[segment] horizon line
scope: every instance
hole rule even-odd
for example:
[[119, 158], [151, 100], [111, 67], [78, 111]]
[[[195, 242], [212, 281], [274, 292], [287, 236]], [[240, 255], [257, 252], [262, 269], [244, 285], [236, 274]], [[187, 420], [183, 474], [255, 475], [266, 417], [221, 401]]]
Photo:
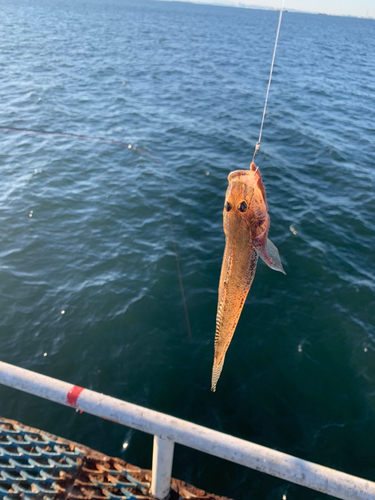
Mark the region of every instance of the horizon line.
[[[155, 1], [169, 2], [188, 3], [205, 5], [209, 5], [221, 7], [244, 8], [242, 9], [262, 10], [279, 12], [281, 8], [273, 7], [262, 6], [254, 4], [244, 4], [243, 2], [231, 0], [216, 0], [212, 1], [206, 0], [157, 0]], [[375, 17], [369, 16], [357, 16], [349, 14], [333, 14], [321, 12], [307, 11], [295, 9], [287, 9], [283, 8], [283, 13], [298, 13], [316, 15], [320, 15], [334, 17], [340, 17], [360, 19], [375, 20]]]

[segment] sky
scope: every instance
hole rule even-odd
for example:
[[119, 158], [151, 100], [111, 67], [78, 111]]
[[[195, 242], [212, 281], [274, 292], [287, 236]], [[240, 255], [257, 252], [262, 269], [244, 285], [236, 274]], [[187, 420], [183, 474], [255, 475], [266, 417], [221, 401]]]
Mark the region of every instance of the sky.
[[[348, 15], [358, 17], [370, 17], [375, 18], [375, 0], [285, 0], [284, 9], [287, 10], [291, 9], [307, 12], [321, 13], [335, 15]], [[282, 4], [282, 0], [189, 0], [198, 3], [234, 5], [235, 6], [251, 6], [265, 8], [276, 8], [280, 9]], [[176, 1], [190, 1], [188, 0], [173, 0]]]

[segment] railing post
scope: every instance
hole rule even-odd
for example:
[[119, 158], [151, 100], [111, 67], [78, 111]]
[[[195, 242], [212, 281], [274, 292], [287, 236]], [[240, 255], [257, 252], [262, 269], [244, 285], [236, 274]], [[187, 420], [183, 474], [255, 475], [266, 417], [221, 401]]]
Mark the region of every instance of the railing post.
[[174, 442], [166, 438], [164, 438], [154, 435], [154, 441], [152, 467], [151, 496], [152, 495], [159, 500], [163, 500], [169, 495], [172, 471], [172, 467], [174, 447]]

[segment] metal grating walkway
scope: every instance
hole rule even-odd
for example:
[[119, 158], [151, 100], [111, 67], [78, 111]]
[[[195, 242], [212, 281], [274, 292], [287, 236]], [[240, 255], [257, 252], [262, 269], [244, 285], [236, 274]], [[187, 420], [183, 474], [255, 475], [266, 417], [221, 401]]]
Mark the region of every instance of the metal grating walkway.
[[[40, 430], [24, 426], [18, 422], [0, 417], [0, 499], [7, 500], [71, 500], [134, 499], [153, 500], [149, 493], [151, 473], [131, 465], [120, 459], [109, 457], [84, 446], [55, 436]], [[228, 500], [207, 493], [183, 482], [172, 479], [169, 500], [178, 500], [187, 498], [205, 500]]]

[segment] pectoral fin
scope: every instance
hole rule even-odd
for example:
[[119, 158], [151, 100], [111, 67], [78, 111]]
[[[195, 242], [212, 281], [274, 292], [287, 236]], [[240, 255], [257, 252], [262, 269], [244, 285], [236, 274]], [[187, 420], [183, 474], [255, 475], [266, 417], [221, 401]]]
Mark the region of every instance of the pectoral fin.
[[267, 238], [265, 244], [260, 245], [257, 249], [257, 251], [262, 260], [272, 269], [286, 274], [284, 270], [282, 265], [277, 247]]

